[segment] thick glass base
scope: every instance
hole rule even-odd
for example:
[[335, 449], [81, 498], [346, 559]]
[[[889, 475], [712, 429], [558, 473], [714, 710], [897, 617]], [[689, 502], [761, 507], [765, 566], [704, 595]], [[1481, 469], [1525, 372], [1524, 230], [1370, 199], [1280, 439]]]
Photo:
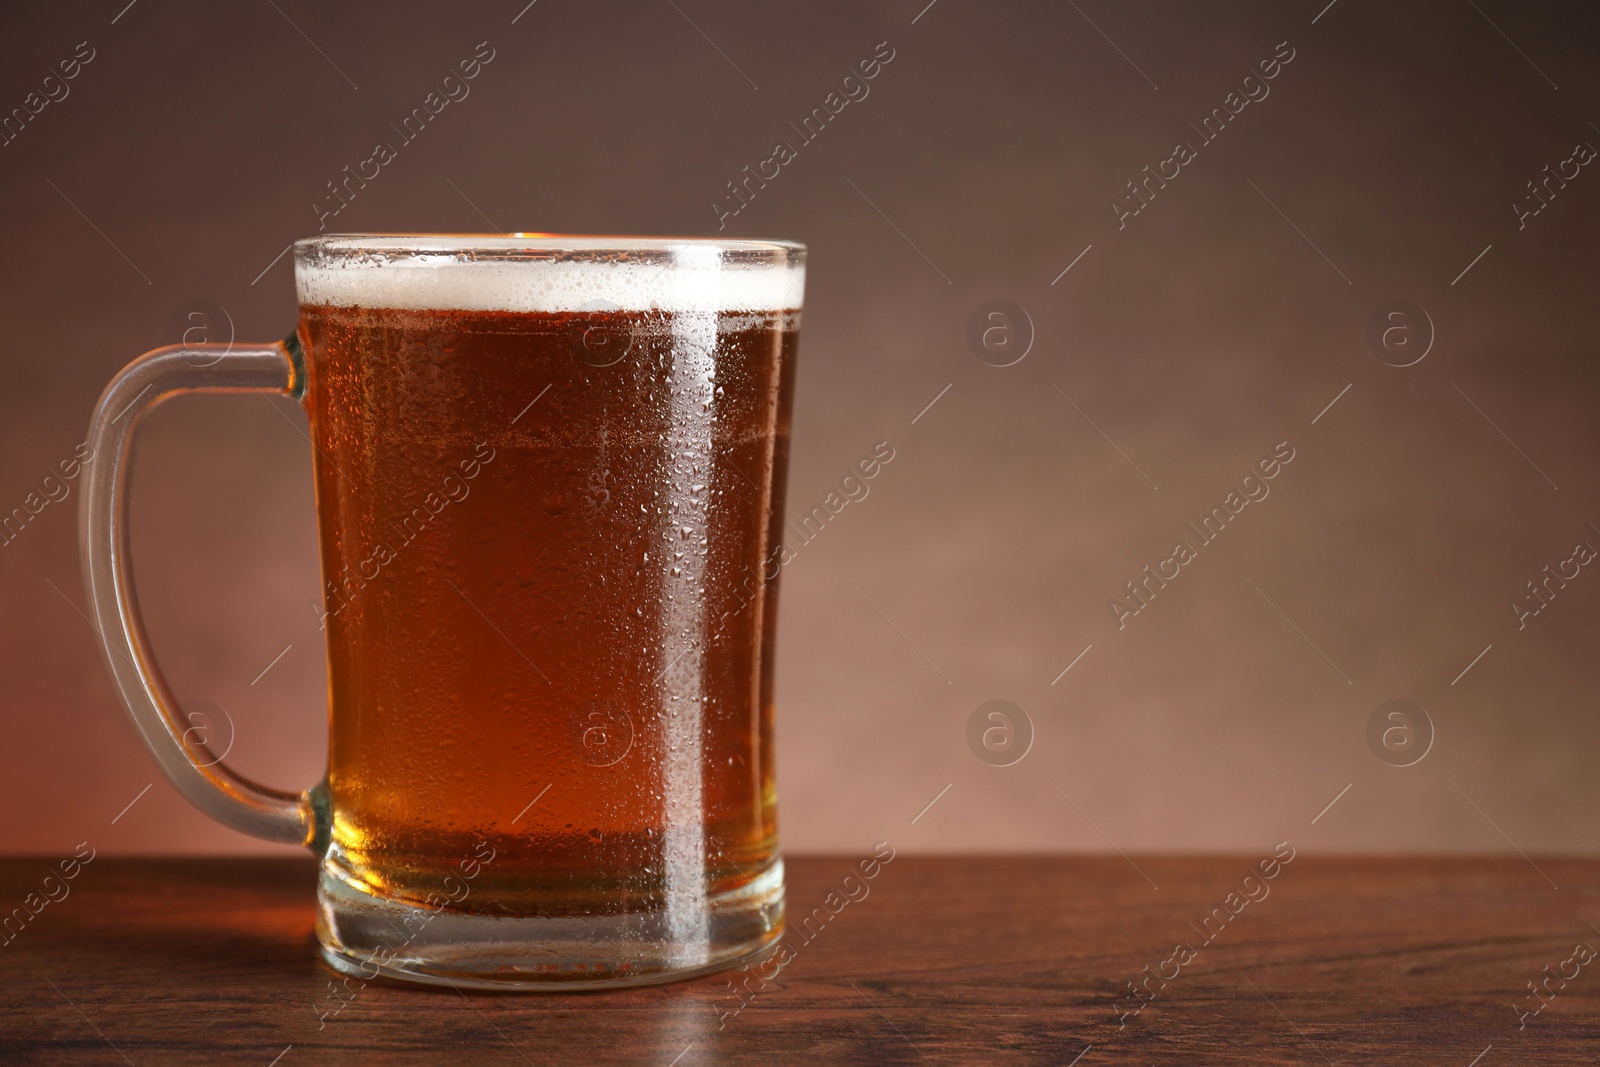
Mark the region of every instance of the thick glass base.
[[769, 948], [781, 933], [784, 909], [783, 862], [776, 858], [761, 874], [738, 890], [705, 899], [704, 912], [695, 917], [671, 916], [665, 910], [601, 916], [547, 917], [501, 916], [425, 908], [377, 897], [346, 882], [324, 868], [319, 878], [317, 932], [324, 958], [339, 972], [367, 980], [378, 977], [475, 989], [573, 991], [669, 982], [725, 968]]

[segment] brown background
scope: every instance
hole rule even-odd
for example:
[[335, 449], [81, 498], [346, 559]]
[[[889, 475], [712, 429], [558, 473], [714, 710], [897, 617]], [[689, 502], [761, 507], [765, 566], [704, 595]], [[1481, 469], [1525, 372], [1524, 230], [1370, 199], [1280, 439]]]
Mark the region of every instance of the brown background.
[[[1593, 16], [1575, 5], [1312, 3], [1208, 5], [885, 4], [573, 3], [327, 7], [290, 0], [233, 7], [120, 1], [0, 15], [0, 108], [11, 109], [85, 39], [97, 56], [0, 156], [8, 266], [1, 291], [0, 511], [17, 506], [79, 442], [105, 379], [140, 351], [173, 340], [168, 317], [194, 298], [225, 307], [241, 340], [276, 339], [293, 325], [287, 242], [317, 229], [311, 202], [483, 40], [496, 59], [332, 224], [341, 231], [521, 230], [713, 234], [712, 199], [885, 39], [895, 60], [724, 232], [805, 240], [811, 251], [789, 507], [808, 511], [880, 440], [897, 458], [786, 570], [779, 669], [781, 813], [789, 849], [855, 851], [882, 837], [907, 850], [1258, 850], [1285, 837], [1314, 850], [1593, 850], [1599, 750], [1594, 657], [1600, 578], [1587, 569], [1520, 633], [1508, 602], [1582, 538], [1597, 547], [1595, 261], [1600, 174], [1589, 166], [1520, 232], [1511, 204], [1580, 140], [1598, 145]], [[137, 569], [155, 642], [180, 697], [215, 701], [233, 719], [236, 766], [277, 785], [301, 787], [321, 773], [325, 698], [308, 447], [293, 404], [246, 397], [179, 400], [150, 418], [135, 489]], [[165, 785], [124, 717], [80, 608], [75, 488], [0, 549], [0, 850], [67, 855], [84, 838], [105, 852], [266, 850], [205, 820]], [[1106, 602], [1281, 440], [1297, 450], [1270, 492], [1119, 633]], [[1252, 104], [1120, 233], [1107, 204], [1285, 40], [1296, 57]], [[1421, 303], [1438, 331], [1427, 358], [1403, 370], [1379, 363], [1363, 337], [1372, 309], [1396, 297]], [[1367, 717], [1392, 697], [1423, 704], [1438, 736], [1417, 766], [1387, 767], [1366, 746]], [[969, 314], [994, 297], [1024, 306], [1038, 337], [1019, 365], [985, 366], [963, 340]], [[994, 697], [1026, 708], [1037, 737], [1021, 763], [995, 769], [967, 749], [967, 717]]]

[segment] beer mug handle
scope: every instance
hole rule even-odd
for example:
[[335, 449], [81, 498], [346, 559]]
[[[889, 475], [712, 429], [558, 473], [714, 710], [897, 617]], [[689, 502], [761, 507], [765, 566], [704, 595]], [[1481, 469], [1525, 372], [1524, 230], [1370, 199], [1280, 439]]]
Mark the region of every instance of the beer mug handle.
[[89, 609], [109, 669], [134, 724], [168, 779], [194, 806], [234, 829], [270, 840], [314, 846], [318, 827], [311, 791], [292, 794], [259, 785], [229, 769], [184, 718], [181, 709], [153, 655], [140, 610], [131, 572], [128, 479], [139, 425], [151, 408], [177, 393], [270, 391], [297, 396], [303, 392], [304, 373], [297, 342], [291, 340], [266, 346], [211, 344], [171, 346], [147, 352], [120, 371], [101, 394], [90, 428], [91, 455], [80, 505], [80, 543]]

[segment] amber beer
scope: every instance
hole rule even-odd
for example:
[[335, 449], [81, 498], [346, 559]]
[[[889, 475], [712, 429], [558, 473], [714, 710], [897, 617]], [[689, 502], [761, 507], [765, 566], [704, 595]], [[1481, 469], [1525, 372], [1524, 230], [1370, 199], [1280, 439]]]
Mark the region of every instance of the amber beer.
[[[327, 797], [333, 816], [327, 866], [363, 893], [425, 909], [447, 897], [451, 913], [557, 918], [663, 913], [675, 936], [696, 937], [697, 909], [781, 876], [776, 845], [772, 690], [779, 548], [799, 313], [770, 281], [629, 262], [485, 264], [480, 281], [439, 292], [419, 266], [388, 290], [367, 284], [359, 302], [321, 302], [318, 275], [301, 271], [301, 319], [319, 515], [332, 720]], [[336, 299], [344, 274], [330, 272], [326, 285]], [[762, 301], [739, 295], [766, 286]]]

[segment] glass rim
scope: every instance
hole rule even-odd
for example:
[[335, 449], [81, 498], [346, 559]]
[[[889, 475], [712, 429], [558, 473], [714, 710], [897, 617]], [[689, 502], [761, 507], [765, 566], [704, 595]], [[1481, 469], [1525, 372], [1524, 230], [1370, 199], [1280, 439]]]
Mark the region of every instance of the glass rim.
[[293, 244], [296, 260], [326, 260], [368, 256], [403, 258], [436, 256], [495, 259], [499, 260], [636, 257], [643, 259], [670, 258], [683, 251], [713, 249], [734, 262], [759, 263], [792, 262], [805, 257], [806, 245], [796, 241], [738, 238], [561, 234], [530, 232], [496, 233], [355, 233], [321, 234], [298, 239]]

